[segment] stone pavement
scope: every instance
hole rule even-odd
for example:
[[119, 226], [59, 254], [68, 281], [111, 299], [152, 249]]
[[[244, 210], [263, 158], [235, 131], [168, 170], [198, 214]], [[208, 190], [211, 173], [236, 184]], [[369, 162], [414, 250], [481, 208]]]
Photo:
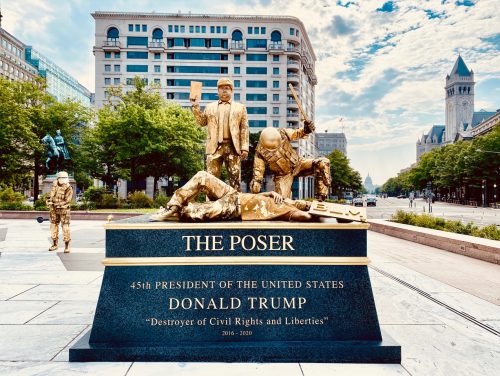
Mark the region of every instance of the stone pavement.
[[370, 271], [380, 323], [383, 331], [392, 336], [402, 347], [402, 365], [355, 364], [236, 364], [206, 363], [68, 363], [68, 348], [90, 327], [101, 283], [102, 268], [98, 260], [103, 257], [104, 243], [103, 221], [72, 221], [73, 251], [69, 256], [49, 252], [49, 227], [47, 222], [39, 224], [32, 220], [0, 220], [0, 354], [0, 375], [151, 375], [270, 375], [274, 376], [361, 375], [500, 375], [500, 266], [376, 233], [369, 232], [369, 256], [372, 260]]

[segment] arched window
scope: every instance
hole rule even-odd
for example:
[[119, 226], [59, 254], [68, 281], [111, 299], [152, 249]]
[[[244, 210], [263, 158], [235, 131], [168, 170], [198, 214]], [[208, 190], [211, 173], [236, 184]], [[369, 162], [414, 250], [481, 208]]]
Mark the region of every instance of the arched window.
[[232, 33], [232, 40], [235, 41], [242, 41], [243, 37], [242, 32], [239, 30], [234, 30]]
[[271, 34], [271, 41], [274, 42], [281, 42], [282, 38], [281, 33], [278, 31], [273, 31]]
[[119, 37], [119, 32], [117, 28], [116, 27], [112, 27], [108, 29], [107, 34], [107, 38], [110, 39], [118, 39]]
[[163, 37], [163, 31], [161, 29], [157, 28], [153, 30], [152, 37], [155, 40], [161, 40]]

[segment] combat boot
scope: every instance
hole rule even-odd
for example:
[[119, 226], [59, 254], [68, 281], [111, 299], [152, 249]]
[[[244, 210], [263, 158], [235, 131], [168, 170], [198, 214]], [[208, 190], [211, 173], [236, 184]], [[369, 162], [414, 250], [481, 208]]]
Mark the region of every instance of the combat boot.
[[58, 248], [58, 240], [56, 239], [53, 240], [53, 244], [54, 245], [50, 246], [49, 251], [56, 251]]
[[71, 250], [69, 245], [70, 243], [68, 240], [66, 243], [65, 241], [65, 246], [64, 253], [70, 253]]

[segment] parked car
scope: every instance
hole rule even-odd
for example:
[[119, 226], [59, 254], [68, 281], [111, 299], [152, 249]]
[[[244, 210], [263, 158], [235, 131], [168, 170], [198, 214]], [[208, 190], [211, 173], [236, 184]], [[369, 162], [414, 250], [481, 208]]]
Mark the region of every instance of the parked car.
[[363, 206], [363, 198], [361, 197], [357, 197], [352, 200], [352, 204], [355, 206]]

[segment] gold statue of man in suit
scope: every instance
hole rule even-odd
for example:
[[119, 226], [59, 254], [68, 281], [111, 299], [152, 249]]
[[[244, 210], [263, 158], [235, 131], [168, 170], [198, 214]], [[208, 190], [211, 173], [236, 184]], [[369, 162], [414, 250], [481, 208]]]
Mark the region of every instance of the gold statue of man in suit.
[[206, 145], [206, 157], [207, 171], [219, 179], [223, 163], [226, 167], [229, 185], [237, 191], [241, 191], [240, 181], [241, 179], [241, 160], [245, 160], [248, 156], [249, 144], [249, 139], [248, 118], [246, 108], [243, 104], [232, 101], [233, 83], [230, 79], [225, 78], [218, 80], [217, 84], [219, 100], [208, 104], [202, 113], [197, 98], [191, 98], [193, 113], [197, 121], [200, 126], [207, 126], [208, 130]]

